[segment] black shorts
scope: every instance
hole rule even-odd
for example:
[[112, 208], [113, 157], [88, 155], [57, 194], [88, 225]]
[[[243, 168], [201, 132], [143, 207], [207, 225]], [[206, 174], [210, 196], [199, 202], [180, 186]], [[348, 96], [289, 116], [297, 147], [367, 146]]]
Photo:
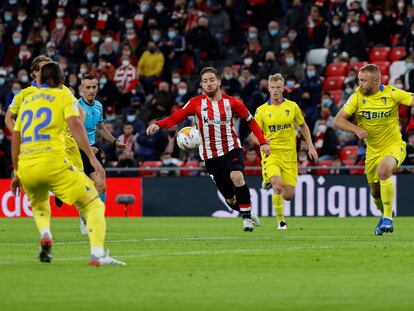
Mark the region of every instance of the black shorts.
[[205, 160], [206, 169], [215, 182], [218, 189], [225, 198], [228, 199], [232, 198], [235, 194], [234, 185], [230, 177], [230, 173], [233, 171], [244, 171], [244, 164], [242, 150], [243, 149], [237, 148], [222, 156], [215, 158]]
[[[89, 159], [85, 153], [80, 149], [80, 152], [84, 168], [84, 171], [87, 176], [88, 176], [95, 171], [95, 170], [91, 164]], [[98, 161], [103, 165], [103, 159], [102, 155], [103, 151], [99, 148], [97, 144], [92, 145], [92, 146], [97, 148], [98, 150], [98, 151], [95, 155]]]

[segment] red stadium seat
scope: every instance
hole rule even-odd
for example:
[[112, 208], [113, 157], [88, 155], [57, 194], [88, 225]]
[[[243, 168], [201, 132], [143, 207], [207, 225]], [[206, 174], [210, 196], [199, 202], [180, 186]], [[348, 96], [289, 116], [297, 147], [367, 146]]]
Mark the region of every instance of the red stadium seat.
[[329, 174], [329, 169], [327, 169], [333, 165], [333, 161], [331, 160], [322, 160], [324, 161], [319, 161], [317, 164], [318, 168], [319, 167], [321, 168], [316, 169], [315, 174], [318, 175], [324, 175]]
[[329, 92], [332, 97], [335, 101], [337, 105], [340, 103], [342, 96], [343, 91], [341, 90], [330, 90]]
[[341, 76], [339, 77], [329, 77], [324, 81], [323, 86], [324, 90], [330, 91], [333, 90], [342, 90], [344, 86], [344, 83], [345, 77]]
[[405, 58], [406, 54], [406, 52], [405, 47], [394, 47], [391, 52], [391, 53], [390, 57], [391, 61], [398, 61]]
[[392, 47], [393, 46], [397, 46], [397, 45], [399, 42], [400, 35], [399, 33], [397, 34], [392, 35], [391, 40]]
[[389, 47], [375, 47], [371, 49], [370, 56], [370, 62], [387, 61], [389, 61], [390, 54], [391, 52], [391, 48]]
[[373, 63], [376, 64], [379, 68], [382, 76], [383, 75], [389, 75], [389, 69], [391, 65], [391, 62], [387, 61], [377, 61]]
[[350, 145], [342, 148], [340, 155], [340, 157], [342, 161], [349, 160], [353, 160], [357, 157], [358, 153], [359, 147], [358, 145]]
[[[154, 169], [158, 168], [162, 166], [162, 162], [160, 161], [145, 161], [139, 166], [142, 168], [154, 168]], [[151, 177], [153, 177], [157, 175], [157, 170], [149, 170], [145, 171], [141, 171], [140, 173], [140, 176]]]
[[350, 69], [352, 68], [356, 70], [357, 72], [358, 73], [360, 69], [361, 68], [369, 63], [367, 62], [361, 61], [363, 62], [354, 62], [350, 63], [349, 68]]
[[[355, 164], [355, 159], [350, 159], [349, 160], [345, 160], [341, 161], [348, 167], [355, 166], [361, 166], [361, 163]], [[353, 175], [360, 175], [364, 174], [364, 169], [349, 169], [349, 173]]]
[[[199, 162], [197, 161], [189, 161], [180, 166], [182, 167], [191, 168], [195, 168], [199, 167]], [[181, 171], [181, 176], [185, 176], [194, 175], [192, 174], [197, 173], [197, 171], [193, 171], [187, 170], [185, 171]]]
[[326, 75], [327, 77], [342, 76], [347, 76], [348, 72], [348, 63], [343, 62], [341, 63], [330, 63], [326, 69]]
[[382, 75], [382, 80], [381, 82], [386, 85], [387, 84], [389, 83], [390, 77], [387, 75]]

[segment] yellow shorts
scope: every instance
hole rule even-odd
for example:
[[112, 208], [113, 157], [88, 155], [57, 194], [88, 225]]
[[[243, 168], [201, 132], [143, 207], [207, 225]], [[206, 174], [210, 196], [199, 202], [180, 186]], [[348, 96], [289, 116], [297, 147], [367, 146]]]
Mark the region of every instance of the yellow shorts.
[[80, 152], [78, 147], [76, 146], [74, 147], [66, 148], [65, 153], [66, 151], [66, 155], [71, 162], [79, 169], [82, 171], [84, 170], [83, 164]]
[[281, 176], [282, 180], [282, 184], [286, 185], [290, 185], [296, 187], [297, 178], [298, 172], [298, 166], [297, 161], [283, 161], [276, 155], [271, 154], [271, 155], [267, 157], [263, 157], [262, 162], [262, 174], [264, 183], [269, 183], [272, 176]]
[[30, 200], [32, 206], [36, 206], [40, 202], [47, 200], [49, 196], [49, 191], [51, 191], [64, 202], [71, 205], [75, 203], [80, 197], [90, 196], [91, 200], [99, 195], [92, 180], [67, 160], [60, 161], [51, 161], [46, 163], [41, 161], [19, 161], [19, 165], [17, 174], [22, 184], [24, 189]]
[[403, 140], [399, 142], [394, 144], [389, 147], [382, 152], [377, 154], [374, 156], [367, 157], [365, 165], [365, 173], [367, 177], [369, 183], [375, 183], [379, 182], [378, 175], [377, 167], [386, 156], [391, 156], [395, 158], [397, 162], [397, 167], [400, 167], [406, 156], [406, 144]]

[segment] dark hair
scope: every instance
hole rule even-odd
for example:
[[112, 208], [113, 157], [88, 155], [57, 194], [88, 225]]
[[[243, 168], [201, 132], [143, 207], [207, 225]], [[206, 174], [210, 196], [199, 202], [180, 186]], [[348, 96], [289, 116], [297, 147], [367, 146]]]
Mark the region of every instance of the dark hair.
[[55, 62], [50, 62], [42, 66], [40, 80], [42, 84], [47, 83], [50, 87], [55, 88], [60, 86], [64, 80], [64, 76], [62, 70], [61, 70], [59, 65]]
[[40, 69], [40, 64], [41, 62], [45, 62], [47, 63], [52, 61], [53, 60], [45, 55], [40, 55], [33, 59], [30, 69], [30, 71], [32, 78], [34, 78], [34, 74], [33, 76], [34, 71], [39, 71]]
[[82, 77], [82, 81], [85, 80], [93, 80], [98, 78], [93, 74], [86, 74]]
[[204, 67], [200, 72], [200, 78], [202, 78], [202, 76], [206, 73], [211, 73], [215, 74], [216, 78], [220, 80], [220, 77], [217, 70], [213, 67]]

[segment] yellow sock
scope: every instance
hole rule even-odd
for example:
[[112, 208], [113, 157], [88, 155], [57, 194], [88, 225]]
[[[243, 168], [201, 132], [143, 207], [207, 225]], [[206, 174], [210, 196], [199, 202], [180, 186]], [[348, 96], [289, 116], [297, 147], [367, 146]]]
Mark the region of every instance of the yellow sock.
[[103, 247], [104, 243], [106, 230], [105, 211], [105, 206], [102, 201], [98, 197], [92, 201], [86, 206], [86, 217], [88, 230], [88, 234], [90, 242], [91, 247]]
[[381, 197], [377, 198], [373, 198], [375, 204], [378, 209], [379, 210], [380, 210], [383, 215], [384, 211], [384, 208]]
[[285, 222], [285, 219], [283, 213], [283, 200], [282, 195], [280, 195], [272, 194], [272, 198], [273, 208], [276, 214], [276, 219], [278, 223], [283, 222], [281, 221]]
[[35, 221], [35, 223], [41, 235], [41, 236], [46, 233], [50, 235], [51, 238], [50, 227], [50, 221], [51, 215], [49, 199], [44, 201], [40, 202], [32, 205], [33, 217]]
[[392, 218], [392, 208], [394, 196], [394, 184], [391, 178], [389, 178], [385, 180], [380, 180], [380, 190], [382, 202], [383, 203], [384, 211], [383, 216], [387, 218]]

